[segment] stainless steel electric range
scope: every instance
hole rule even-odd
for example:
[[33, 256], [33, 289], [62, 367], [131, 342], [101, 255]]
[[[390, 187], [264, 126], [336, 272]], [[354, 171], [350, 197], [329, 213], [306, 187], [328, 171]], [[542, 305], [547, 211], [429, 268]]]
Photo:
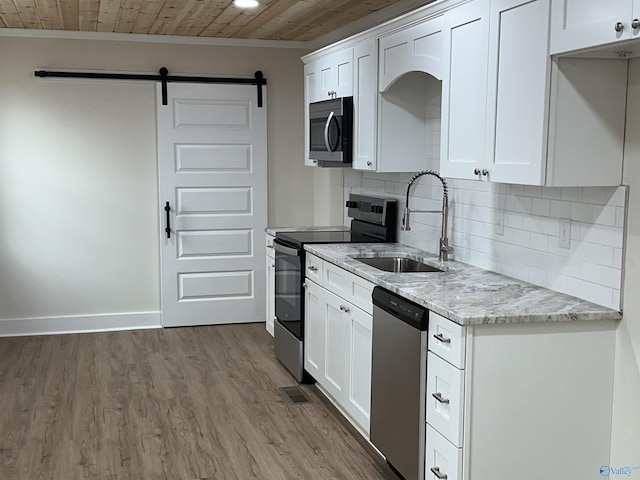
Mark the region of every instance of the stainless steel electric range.
[[305, 256], [304, 245], [315, 243], [359, 243], [392, 242], [396, 241], [397, 211], [397, 200], [351, 194], [346, 204], [348, 208], [348, 216], [352, 219], [350, 228], [343, 231], [302, 231], [277, 233], [274, 241], [275, 257], [275, 309], [276, 321], [274, 325], [275, 349], [276, 356], [298, 381], [314, 381], [303, 369], [305, 324], [304, 317], [304, 276]]

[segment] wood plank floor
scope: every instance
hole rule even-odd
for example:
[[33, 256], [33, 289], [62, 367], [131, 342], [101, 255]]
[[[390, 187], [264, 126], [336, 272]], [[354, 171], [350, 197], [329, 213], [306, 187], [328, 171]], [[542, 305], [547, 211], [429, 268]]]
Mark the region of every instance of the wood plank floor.
[[287, 480], [291, 479], [348, 480], [397, 479], [384, 462], [355, 436], [353, 431], [325, 401], [314, 387], [303, 387], [312, 403], [294, 405], [277, 389], [296, 384], [274, 357], [272, 340], [261, 324], [237, 325], [34, 337], [0, 338], [0, 480], [146, 479]]

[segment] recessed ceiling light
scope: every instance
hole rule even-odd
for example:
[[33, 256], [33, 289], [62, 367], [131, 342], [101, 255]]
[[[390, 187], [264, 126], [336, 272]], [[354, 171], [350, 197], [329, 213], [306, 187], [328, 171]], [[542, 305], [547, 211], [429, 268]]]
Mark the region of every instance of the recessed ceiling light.
[[235, 6], [239, 7], [240, 8], [253, 8], [258, 6], [259, 4], [257, 0], [234, 0], [233, 2]]

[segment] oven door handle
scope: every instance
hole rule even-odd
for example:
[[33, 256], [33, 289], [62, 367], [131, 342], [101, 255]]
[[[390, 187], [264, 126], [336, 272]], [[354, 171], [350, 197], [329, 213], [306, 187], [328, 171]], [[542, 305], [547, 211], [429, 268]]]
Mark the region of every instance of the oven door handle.
[[274, 249], [276, 252], [280, 252], [285, 254], [287, 255], [299, 257], [300, 255], [300, 250], [296, 248], [292, 248], [279, 243], [277, 239], [275, 239], [273, 243]]

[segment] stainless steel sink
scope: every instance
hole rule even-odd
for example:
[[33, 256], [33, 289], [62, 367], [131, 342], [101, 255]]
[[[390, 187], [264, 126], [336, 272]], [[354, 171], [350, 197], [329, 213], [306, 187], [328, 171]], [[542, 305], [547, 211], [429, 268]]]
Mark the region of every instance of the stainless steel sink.
[[373, 267], [384, 271], [398, 273], [425, 272], [443, 272], [443, 270], [410, 258], [402, 257], [378, 257], [374, 258], [368, 257], [353, 257], [354, 259]]

